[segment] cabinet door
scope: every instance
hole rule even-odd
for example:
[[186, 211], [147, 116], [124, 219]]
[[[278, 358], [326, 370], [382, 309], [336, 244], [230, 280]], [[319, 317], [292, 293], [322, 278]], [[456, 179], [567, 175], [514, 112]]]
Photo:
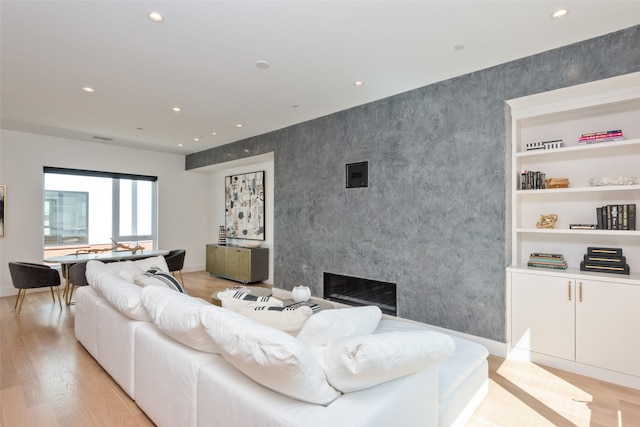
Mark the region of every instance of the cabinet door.
[[511, 279], [512, 311], [511, 342], [514, 347], [570, 360], [574, 359], [575, 352], [574, 341], [575, 314], [574, 297], [575, 289], [573, 280], [567, 278], [532, 274], [512, 273]]
[[246, 283], [250, 281], [251, 271], [250, 267], [251, 253], [251, 249], [229, 248], [227, 254], [227, 276], [229, 277]]
[[640, 376], [640, 345], [637, 340], [640, 335], [640, 287], [633, 285], [577, 279], [578, 291], [576, 309], [576, 361], [583, 363], [633, 375]]
[[226, 258], [227, 248], [211, 245], [207, 245], [206, 269], [207, 271], [216, 275], [227, 276], [227, 263]]

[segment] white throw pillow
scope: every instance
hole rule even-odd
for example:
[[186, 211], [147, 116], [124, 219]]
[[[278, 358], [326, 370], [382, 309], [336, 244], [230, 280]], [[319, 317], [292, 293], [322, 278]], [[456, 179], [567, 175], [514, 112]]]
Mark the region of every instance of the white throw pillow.
[[260, 307], [248, 308], [238, 312], [241, 314], [257, 321], [265, 325], [275, 328], [293, 335], [297, 335], [307, 320], [312, 316], [313, 312], [311, 308], [307, 306], [302, 306], [295, 309], [290, 309], [279, 307], [273, 307], [264, 306]]
[[142, 288], [126, 281], [115, 270], [110, 268], [105, 264], [99, 261], [92, 260], [87, 263], [86, 271], [88, 283], [115, 308], [124, 315], [135, 320], [150, 321], [151, 318], [141, 303], [140, 294]]
[[157, 286], [148, 286], [141, 291], [141, 297], [142, 303], [158, 329], [174, 339], [190, 347], [204, 352], [219, 353], [219, 350], [207, 334], [200, 320], [200, 310], [211, 305], [204, 300], [176, 292], [168, 288]]
[[341, 395], [328, 384], [322, 369], [309, 348], [294, 337], [284, 332], [261, 324], [247, 317], [226, 309], [214, 308], [204, 308], [200, 313], [201, 321], [210, 337], [218, 347], [226, 360], [245, 375], [263, 386], [288, 397], [309, 403], [327, 405]]
[[397, 331], [361, 336], [344, 337], [335, 339], [329, 346], [314, 348], [314, 352], [320, 363], [326, 375], [328, 382], [336, 389], [344, 393], [352, 392], [372, 387], [382, 383], [414, 373], [443, 360], [452, 355], [455, 349], [455, 341], [449, 336], [438, 332], [425, 330], [423, 331]]
[[274, 307], [282, 307], [283, 305], [282, 301], [269, 296], [261, 297], [234, 290], [225, 290], [217, 293], [217, 297], [221, 302], [222, 307], [238, 312], [250, 308], [265, 306]]
[[310, 346], [321, 346], [329, 344], [335, 338], [357, 335], [367, 335], [373, 332], [381, 319], [382, 313], [379, 307], [375, 306], [366, 306], [362, 307], [358, 307], [324, 310], [317, 313], [304, 324], [298, 336], [304, 343]]

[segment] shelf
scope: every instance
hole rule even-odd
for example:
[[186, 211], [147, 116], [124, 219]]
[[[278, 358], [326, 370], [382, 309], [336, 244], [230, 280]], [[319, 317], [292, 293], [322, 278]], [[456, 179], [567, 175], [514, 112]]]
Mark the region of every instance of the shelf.
[[640, 237], [640, 231], [636, 230], [603, 230], [599, 229], [593, 230], [565, 229], [550, 229], [528, 228], [517, 228], [515, 232], [522, 234], [556, 234], [587, 235], [610, 236], [636, 237]]
[[622, 283], [632, 285], [640, 285], [640, 273], [632, 273], [628, 275], [608, 273], [598, 273], [582, 271], [578, 268], [572, 267], [563, 270], [561, 269], [547, 269], [543, 268], [529, 267], [525, 264], [507, 266], [507, 271], [512, 272], [523, 272], [546, 276], [553, 276], [582, 277], [585, 279], [590, 279], [599, 280], [617, 283]]
[[604, 192], [640, 191], [640, 184], [635, 184], [633, 185], [616, 185], [604, 186], [582, 187], [557, 188], [547, 189], [521, 190], [516, 190], [516, 195], [540, 196], [564, 193], [581, 193]]
[[604, 151], [619, 148], [625, 148], [637, 146], [640, 150], [640, 139], [630, 139], [632, 140], [613, 141], [566, 147], [548, 150], [537, 150], [518, 152], [514, 155], [518, 158], [526, 158], [558, 155], [559, 156], [564, 156], [568, 153], [575, 152], [583, 152], [594, 153], [600, 151]]

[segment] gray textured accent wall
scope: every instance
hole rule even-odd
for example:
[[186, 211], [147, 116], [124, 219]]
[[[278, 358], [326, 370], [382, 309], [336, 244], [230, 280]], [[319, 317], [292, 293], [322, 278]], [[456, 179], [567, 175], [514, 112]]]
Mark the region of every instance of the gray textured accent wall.
[[[505, 269], [510, 249], [506, 231], [507, 191], [505, 182], [510, 174], [507, 148], [508, 128], [505, 100], [632, 72], [640, 71], [640, 25], [626, 30], [465, 75], [271, 133], [187, 156], [185, 168], [190, 169], [244, 157], [245, 147], [254, 155], [274, 151], [275, 184], [274, 229], [274, 285], [288, 289], [298, 284], [311, 285], [315, 295], [322, 295], [322, 275], [324, 271], [398, 283], [398, 315], [497, 341], [505, 342]], [[369, 161], [369, 188], [345, 189], [345, 164], [362, 161]]]

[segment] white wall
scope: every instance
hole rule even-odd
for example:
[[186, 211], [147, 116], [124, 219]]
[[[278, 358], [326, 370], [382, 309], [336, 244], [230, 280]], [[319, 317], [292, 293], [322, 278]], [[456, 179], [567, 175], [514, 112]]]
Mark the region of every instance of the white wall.
[[8, 262], [14, 260], [33, 262], [42, 262], [43, 194], [43, 166], [49, 166], [158, 176], [158, 236], [160, 249], [186, 248], [185, 271], [199, 271], [205, 269], [205, 245], [210, 239], [205, 231], [210, 229], [211, 220], [208, 215], [209, 197], [207, 175], [185, 170], [184, 156], [53, 137], [5, 130], [0, 130], [0, 184], [7, 185], [5, 238], [0, 238], [0, 296], [15, 294], [7, 266]]
[[[269, 278], [264, 282], [273, 284], [273, 269], [274, 215], [274, 168], [273, 153], [266, 154], [197, 169], [197, 171], [204, 173], [208, 176], [208, 189], [210, 196], [208, 208], [208, 243], [218, 244], [218, 227], [224, 224], [225, 205], [224, 180], [226, 176], [259, 171], [265, 171], [265, 241], [260, 245], [269, 249]], [[228, 239], [227, 244], [241, 243], [243, 240]]]

